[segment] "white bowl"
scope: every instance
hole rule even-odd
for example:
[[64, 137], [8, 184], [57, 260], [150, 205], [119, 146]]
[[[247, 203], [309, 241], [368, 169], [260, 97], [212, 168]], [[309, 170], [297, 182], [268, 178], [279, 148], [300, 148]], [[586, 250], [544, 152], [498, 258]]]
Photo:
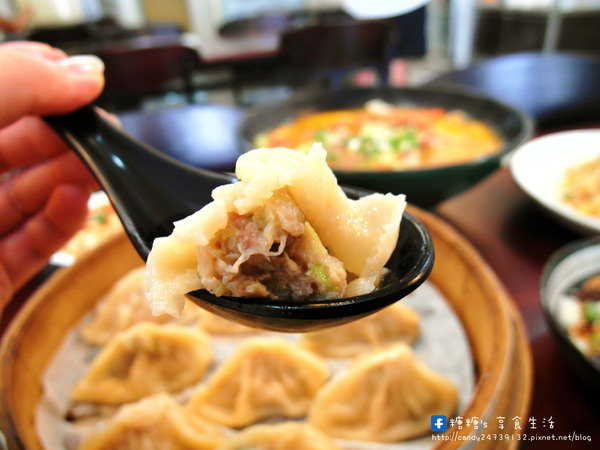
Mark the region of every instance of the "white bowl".
[[509, 162], [512, 176], [521, 189], [553, 216], [565, 225], [579, 233], [586, 234], [600, 234], [600, 219], [583, 214], [560, 199], [561, 185], [566, 169], [595, 158], [600, 155], [600, 130], [593, 130], [576, 130], [553, 133], [531, 140], [516, 150], [510, 157]]

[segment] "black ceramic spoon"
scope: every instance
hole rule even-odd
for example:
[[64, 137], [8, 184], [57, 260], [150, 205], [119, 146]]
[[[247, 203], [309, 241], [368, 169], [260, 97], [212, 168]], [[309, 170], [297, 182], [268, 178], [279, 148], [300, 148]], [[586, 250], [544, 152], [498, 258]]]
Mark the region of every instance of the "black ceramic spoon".
[[[110, 199], [138, 253], [146, 261], [154, 238], [169, 235], [173, 228], [173, 221], [186, 217], [211, 201], [211, 192], [217, 186], [238, 181], [234, 176], [202, 170], [183, 164], [136, 140], [105, 120], [90, 106], [67, 115], [46, 117], [47, 123], [64, 138], [91, 170]], [[401, 299], [420, 285], [428, 275], [433, 265], [433, 246], [428, 230], [413, 216], [405, 211], [401, 224], [400, 236], [396, 248], [386, 266], [390, 271], [374, 292], [361, 296], [309, 302], [297, 302], [258, 298], [217, 297], [205, 290], [190, 292], [188, 297], [202, 307], [224, 317], [247, 325], [281, 331], [296, 332], [307, 331], [342, 324], [374, 312]], [[344, 187], [348, 196], [356, 198], [366, 193]]]

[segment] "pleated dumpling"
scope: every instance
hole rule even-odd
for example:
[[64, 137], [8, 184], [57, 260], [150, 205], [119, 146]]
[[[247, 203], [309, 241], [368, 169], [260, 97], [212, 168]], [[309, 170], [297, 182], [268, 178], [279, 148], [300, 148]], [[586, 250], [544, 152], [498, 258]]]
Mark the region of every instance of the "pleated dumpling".
[[305, 423], [295, 422], [284, 422], [277, 424], [261, 424], [252, 426], [245, 429], [236, 435], [226, 440], [219, 446], [217, 450], [334, 450], [340, 450], [336, 443], [329, 437], [320, 431]]
[[230, 427], [243, 427], [263, 419], [277, 417], [297, 418], [306, 414], [313, 398], [329, 377], [329, 369], [322, 359], [279, 338], [256, 337], [245, 340], [227, 360], [216, 370], [205, 384], [200, 386], [193, 395], [189, 405], [190, 410], [211, 421]]
[[[404, 195], [375, 194], [355, 200], [347, 198], [327, 164], [325, 149], [316, 144], [307, 154], [283, 148], [253, 150], [238, 158], [236, 173], [241, 182], [218, 187], [213, 192], [214, 201], [190, 216], [176, 223], [172, 235], [155, 240], [147, 262], [146, 281], [149, 300], [155, 313], [179, 314], [183, 306], [181, 295], [193, 290], [204, 288], [216, 295], [255, 296], [301, 300], [317, 298], [332, 298], [362, 294], [372, 291], [384, 273], [383, 267], [394, 249], [405, 204]], [[354, 279], [348, 283], [347, 273]]]
[[85, 340], [94, 345], [104, 345], [113, 336], [137, 323], [144, 321], [150, 321], [158, 323], [163, 323], [173, 319], [168, 315], [162, 315], [154, 316], [150, 309], [145, 295], [144, 280], [144, 267], [142, 266], [129, 272], [117, 281], [101, 301], [91, 322], [81, 329], [81, 334]]
[[202, 331], [175, 325], [159, 325], [148, 322], [142, 322], [114, 337], [100, 352], [92, 362], [87, 372], [77, 383], [72, 391], [71, 396], [74, 401], [104, 404], [120, 404], [137, 400], [161, 391], [174, 392], [200, 380], [205, 373], [213, 357], [208, 336]]
[[[104, 345], [116, 334], [129, 328], [137, 323], [144, 322], [165, 323], [173, 320], [172, 316], [165, 314], [153, 315], [148, 303], [145, 293], [144, 276], [145, 268], [141, 266], [130, 271], [115, 283], [100, 302], [91, 321], [81, 329], [81, 335], [89, 343], [95, 345]], [[186, 300], [185, 308], [179, 322], [189, 322], [197, 320], [200, 308]]]
[[190, 414], [165, 393], [161, 393], [132, 404], [122, 406], [118, 411], [115, 416], [101, 426], [81, 443], [80, 450], [214, 450], [224, 439], [222, 434], [216, 426]]
[[457, 410], [458, 394], [456, 387], [446, 378], [434, 372], [416, 359], [408, 345], [398, 344], [383, 350], [365, 355], [354, 362], [347, 370], [320, 390], [311, 407], [308, 418], [309, 423], [331, 436], [338, 438], [371, 441], [394, 442], [419, 436], [430, 430], [430, 415], [445, 415], [450, 416]]
[[374, 314], [350, 323], [339, 326], [305, 334], [300, 342], [303, 347], [313, 352], [332, 357], [351, 357], [369, 349], [382, 347], [402, 342], [411, 343], [416, 339], [419, 333], [419, 315], [411, 308], [399, 302]]

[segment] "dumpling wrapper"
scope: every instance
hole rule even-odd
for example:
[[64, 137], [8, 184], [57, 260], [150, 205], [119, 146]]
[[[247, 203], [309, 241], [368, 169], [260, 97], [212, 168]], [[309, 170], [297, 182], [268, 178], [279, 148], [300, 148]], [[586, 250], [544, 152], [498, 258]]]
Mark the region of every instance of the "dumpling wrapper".
[[174, 325], [160, 325], [149, 322], [142, 322], [115, 336], [100, 352], [93, 360], [86, 374], [76, 383], [70, 395], [74, 401], [116, 405], [137, 400], [161, 391], [174, 392], [199, 381], [209, 367], [213, 356], [208, 336], [200, 330]]
[[224, 436], [216, 426], [205, 421], [198, 417], [189, 414], [166, 393], [160, 393], [135, 403], [122, 406], [118, 411], [115, 416], [105, 423], [101, 423], [97, 430], [87, 437], [80, 446], [80, 450], [156, 450], [160, 449], [197, 450], [214, 450], [224, 440]]
[[320, 390], [311, 407], [307, 422], [334, 438], [382, 442], [393, 442], [413, 438], [429, 432], [431, 415], [442, 415], [451, 416], [456, 410], [458, 402], [458, 392], [456, 387], [446, 378], [434, 372], [416, 358], [407, 344], [398, 344], [392, 347], [359, 357], [344, 373], [330, 382]]
[[301, 339], [300, 343], [302, 347], [319, 354], [331, 357], [352, 357], [364, 351], [380, 348], [401, 342], [411, 343], [418, 337], [420, 320], [419, 316], [413, 309], [401, 303], [396, 303], [376, 313], [361, 319], [342, 325], [304, 334]]
[[183, 308], [182, 294], [204, 287], [198, 276], [198, 248], [209, 246], [215, 235], [227, 226], [229, 213], [248, 214], [265, 204], [277, 192], [284, 189], [291, 197], [330, 254], [342, 262], [346, 271], [357, 277], [349, 283], [344, 295], [349, 296], [364, 294], [373, 290], [383, 275], [383, 267], [393, 252], [397, 241], [402, 214], [406, 204], [404, 195], [383, 194], [377, 193], [355, 200], [347, 198], [326, 161], [327, 154], [320, 144], [315, 144], [307, 154], [293, 150], [281, 148], [251, 150], [237, 160], [236, 173], [241, 182], [217, 187], [213, 192], [214, 201], [190, 216], [175, 223], [175, 228], [170, 236], [156, 239], [147, 261], [146, 282], [148, 298], [154, 314], [166, 313], [177, 316]]
[[263, 419], [284, 417], [297, 418], [305, 415], [315, 395], [328, 379], [330, 372], [324, 360], [279, 338], [254, 337], [245, 340], [225, 362], [218, 368], [204, 384], [200, 385], [194, 393], [188, 406], [190, 411], [210, 421], [229, 427], [244, 427]]
[[245, 429], [236, 435], [224, 441], [216, 450], [240, 450], [244, 449], [249, 450], [340, 450], [340, 447], [329, 437], [320, 431], [305, 423], [295, 422], [284, 422], [276, 424], [261, 424], [252, 426]]

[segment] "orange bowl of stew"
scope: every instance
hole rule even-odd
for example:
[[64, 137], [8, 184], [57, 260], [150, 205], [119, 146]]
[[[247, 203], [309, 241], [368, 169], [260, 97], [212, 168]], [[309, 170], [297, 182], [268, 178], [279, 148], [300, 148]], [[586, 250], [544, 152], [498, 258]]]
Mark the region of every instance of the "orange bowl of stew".
[[328, 152], [329, 163], [341, 183], [384, 192], [405, 193], [409, 202], [422, 206], [429, 207], [472, 186], [497, 168], [502, 157], [531, 137], [533, 126], [530, 118], [514, 108], [487, 97], [463, 90], [440, 90], [413, 88], [394, 88], [390, 89], [351, 89], [297, 96], [278, 104], [262, 106], [248, 113], [239, 131], [245, 148], [268, 147], [287, 147], [306, 152], [314, 142], [320, 142]]

